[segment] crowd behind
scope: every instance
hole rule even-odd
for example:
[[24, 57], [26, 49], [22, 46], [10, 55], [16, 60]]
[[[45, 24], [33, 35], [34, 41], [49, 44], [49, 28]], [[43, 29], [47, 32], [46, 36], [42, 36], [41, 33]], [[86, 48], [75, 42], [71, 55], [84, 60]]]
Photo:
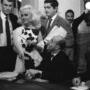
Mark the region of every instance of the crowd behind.
[[39, 78], [47, 80], [52, 83], [68, 83], [68, 82], [72, 83], [72, 79], [73, 80], [77, 79], [79, 81], [80, 79], [84, 81], [88, 80], [90, 79], [89, 74], [90, 71], [89, 66], [90, 60], [89, 62], [90, 55], [89, 57], [90, 50], [89, 52], [90, 47], [89, 45], [90, 41], [89, 36], [90, 30], [89, 32], [90, 26], [90, 14], [89, 10], [85, 10], [78, 18], [74, 19], [75, 13], [74, 15], [74, 11], [70, 9], [65, 12], [65, 19], [61, 17], [58, 13], [58, 6], [59, 4], [57, 0], [45, 0], [44, 3], [45, 15], [44, 15], [37, 10], [33, 9], [35, 8], [29, 4], [27, 5], [21, 6], [19, 10], [20, 14], [20, 20], [18, 20], [17, 16], [12, 13], [13, 5], [13, 1], [11, 0], [1, 0], [2, 9], [0, 13], [0, 72], [3, 72], [10, 71], [18, 74], [17, 75], [16, 78], [20, 79], [21, 78], [34, 79]]

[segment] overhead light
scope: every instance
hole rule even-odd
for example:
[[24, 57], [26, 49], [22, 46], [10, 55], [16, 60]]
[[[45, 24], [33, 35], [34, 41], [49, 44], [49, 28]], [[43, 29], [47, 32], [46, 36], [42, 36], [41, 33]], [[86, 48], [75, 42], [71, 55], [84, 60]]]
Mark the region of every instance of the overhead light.
[[87, 3], [86, 1], [85, 8], [90, 10], [90, 1], [88, 1]]

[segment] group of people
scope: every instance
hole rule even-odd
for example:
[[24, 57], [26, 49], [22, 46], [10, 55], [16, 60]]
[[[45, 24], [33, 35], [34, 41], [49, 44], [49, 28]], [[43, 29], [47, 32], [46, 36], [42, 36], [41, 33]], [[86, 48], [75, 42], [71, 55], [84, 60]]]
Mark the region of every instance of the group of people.
[[[57, 0], [45, 0], [44, 2], [45, 16], [43, 16], [40, 12], [36, 10], [30, 5], [25, 5], [20, 8], [20, 23], [18, 23], [18, 18], [14, 15], [11, 12], [13, 8], [13, 1], [11, 0], [1, 0], [2, 8], [1, 12], [0, 13], [0, 55], [1, 59], [0, 60], [0, 72], [9, 71], [15, 72], [19, 74], [17, 75], [21, 75], [23, 74], [26, 76], [31, 79], [36, 78], [40, 78], [48, 80], [51, 82], [55, 83], [64, 83], [70, 81], [76, 76], [77, 72], [76, 66], [72, 63], [72, 59], [73, 60], [71, 51], [72, 51], [73, 44], [76, 39], [77, 38], [73, 39], [73, 35], [71, 25], [64, 19], [58, 14], [58, 6], [59, 4]], [[76, 54], [76, 51], [74, 51], [74, 54]], [[8, 26], [7, 24], [6, 22], [8, 22]], [[9, 29], [9, 31], [6, 30]]]

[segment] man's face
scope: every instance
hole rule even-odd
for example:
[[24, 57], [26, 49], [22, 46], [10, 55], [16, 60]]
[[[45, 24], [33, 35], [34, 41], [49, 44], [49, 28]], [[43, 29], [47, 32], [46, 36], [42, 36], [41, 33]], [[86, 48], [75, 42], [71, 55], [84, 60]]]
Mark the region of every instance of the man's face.
[[2, 5], [2, 9], [3, 13], [7, 15], [11, 13], [13, 6], [13, 2], [8, 2], [7, 0], [3, 0]]
[[44, 6], [45, 12], [48, 17], [53, 17], [51, 16], [55, 15], [56, 11], [57, 13], [57, 8], [53, 8], [50, 3], [45, 3]]
[[21, 18], [22, 22], [24, 25], [28, 25], [32, 19], [32, 15], [29, 10], [28, 10], [24, 9], [26, 10], [21, 11]]
[[74, 16], [72, 12], [67, 12], [69, 13], [66, 13], [65, 17], [67, 21], [71, 24], [73, 22], [74, 18]]

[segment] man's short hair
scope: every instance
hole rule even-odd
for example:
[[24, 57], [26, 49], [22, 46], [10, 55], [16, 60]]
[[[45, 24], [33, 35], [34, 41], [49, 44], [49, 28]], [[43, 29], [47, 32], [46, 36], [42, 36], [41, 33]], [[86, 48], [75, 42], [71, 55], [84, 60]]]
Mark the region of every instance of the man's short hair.
[[53, 8], [59, 7], [58, 6], [59, 4], [57, 0], [45, 0], [44, 3], [50, 3]]
[[74, 11], [71, 9], [70, 9], [66, 11], [65, 14], [66, 15], [68, 13], [72, 13], [74, 17]]
[[[15, 0], [6, 0], [9, 2], [13, 2], [14, 4]], [[4, 0], [1, 0], [1, 2], [2, 4]]]

